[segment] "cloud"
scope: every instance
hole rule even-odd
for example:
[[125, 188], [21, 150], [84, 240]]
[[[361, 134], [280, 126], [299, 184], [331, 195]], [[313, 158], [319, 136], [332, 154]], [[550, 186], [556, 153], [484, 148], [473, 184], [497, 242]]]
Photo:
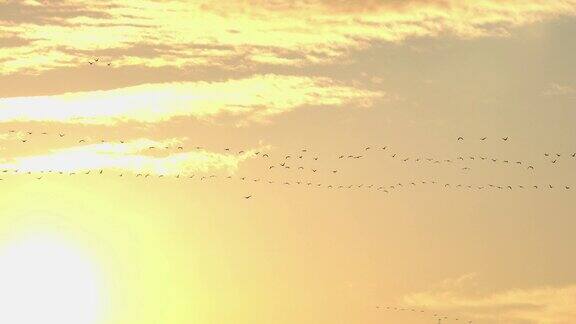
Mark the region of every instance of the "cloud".
[[410, 306], [426, 308], [441, 312], [457, 313], [461, 317], [481, 320], [486, 323], [496, 323], [496, 321], [514, 324], [566, 324], [573, 323], [576, 318], [576, 285], [569, 285], [561, 287], [541, 287], [526, 289], [514, 289], [488, 294], [478, 292], [477, 276], [473, 273], [456, 279], [447, 280], [433, 289], [404, 296], [404, 303]]
[[329, 79], [278, 75], [260, 75], [255, 77], [217, 82], [187, 82], [147, 84], [105, 91], [81, 92], [50, 96], [20, 97], [0, 99], [0, 122], [28, 121], [98, 124], [110, 125], [125, 121], [152, 123], [166, 121], [172, 118], [186, 116], [204, 119], [226, 114], [238, 117], [239, 123], [268, 121], [270, 117], [307, 106], [341, 106], [348, 105], [365, 106], [382, 97], [382, 93], [359, 89], [337, 84]]
[[161, 141], [155, 141], [147, 139], [139, 139], [124, 143], [103, 143], [78, 146], [64, 149], [54, 150], [47, 154], [12, 158], [13, 159], [0, 159], [0, 170], [16, 170], [20, 173], [30, 172], [35, 173], [51, 171], [56, 172], [86, 172], [91, 170], [110, 169], [129, 172], [156, 175], [188, 175], [198, 171], [204, 173], [218, 171], [233, 173], [238, 169], [240, 163], [254, 156], [253, 150], [248, 150], [244, 153], [239, 155], [212, 153], [204, 150], [186, 151], [175, 153], [171, 153], [165, 156], [153, 156], [146, 153], [150, 146], [161, 147], [178, 143], [177, 139]]
[[543, 93], [543, 95], [548, 96], [560, 96], [576, 94], [576, 89], [572, 87], [555, 83], [552, 83]]
[[334, 63], [343, 60], [352, 50], [361, 50], [376, 42], [399, 42], [416, 37], [437, 37], [448, 34], [464, 38], [508, 35], [513, 28], [563, 16], [576, 15], [576, 0], [481, 0], [472, 2], [456, 0], [367, 0], [355, 1], [299, 0], [275, 1], [253, 0], [217, 0], [183, 1], [121, 0], [88, 1], [80, 0], [54, 1], [31, 1], [9, 1], [0, 3], [0, 26], [5, 33], [11, 33], [31, 42], [27, 46], [0, 49], [0, 74], [23, 72], [34, 73], [66, 66], [86, 65], [86, 60], [97, 54], [114, 60], [117, 67], [135, 65], [152, 67], [167, 66], [178, 67], [217, 66], [229, 69], [250, 69], [260, 65], [302, 65]]

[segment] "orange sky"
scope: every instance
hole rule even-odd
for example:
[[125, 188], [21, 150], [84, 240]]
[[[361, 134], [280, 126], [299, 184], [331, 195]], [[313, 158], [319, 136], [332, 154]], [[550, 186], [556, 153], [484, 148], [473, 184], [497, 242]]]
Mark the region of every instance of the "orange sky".
[[0, 307], [14, 310], [0, 315], [0, 323], [118, 324], [179, 323], [415, 323], [456, 323], [567, 324], [576, 322], [576, 263], [573, 259], [576, 179], [576, 121], [575, 0], [472, 1], [440, 0], [282, 1], [238, 0], [215, 1], [83, 0], [0, 0], [0, 288]]

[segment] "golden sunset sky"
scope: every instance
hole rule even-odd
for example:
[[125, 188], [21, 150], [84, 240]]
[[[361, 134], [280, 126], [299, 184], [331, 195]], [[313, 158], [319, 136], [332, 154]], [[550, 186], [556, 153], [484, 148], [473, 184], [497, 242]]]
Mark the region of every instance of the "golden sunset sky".
[[576, 324], [576, 60], [576, 0], [188, 0], [0, 0], [0, 324], [260, 324], [407, 323]]

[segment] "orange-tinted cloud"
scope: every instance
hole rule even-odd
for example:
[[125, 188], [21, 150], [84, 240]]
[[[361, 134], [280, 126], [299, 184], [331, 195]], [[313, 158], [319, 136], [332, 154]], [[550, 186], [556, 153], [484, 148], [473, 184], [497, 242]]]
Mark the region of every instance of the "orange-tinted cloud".
[[306, 106], [323, 106], [334, 107], [346, 105], [366, 106], [384, 95], [379, 92], [368, 91], [338, 84], [326, 78], [316, 78], [274, 75], [262, 75], [249, 78], [219, 82], [186, 82], [155, 84], [148, 84], [106, 91], [81, 92], [52, 96], [6, 98], [0, 100], [0, 122], [29, 121], [98, 124], [113, 124], [123, 121], [131, 121], [151, 123], [165, 121], [175, 117], [189, 116], [199, 118], [213, 118], [222, 114], [237, 116], [239, 124], [255, 121], [261, 122], [266, 121], [271, 117]]
[[45, 154], [17, 157], [10, 159], [0, 159], [0, 170], [18, 171], [20, 173], [30, 172], [35, 173], [52, 171], [53, 172], [85, 172], [93, 170], [108, 169], [154, 175], [190, 175], [196, 172], [207, 172], [222, 171], [233, 174], [238, 168], [240, 163], [255, 156], [252, 150], [248, 150], [244, 153], [239, 155], [223, 154], [202, 150], [172, 152], [165, 156], [153, 156], [147, 153], [149, 146], [160, 147], [177, 143], [177, 139], [168, 140], [159, 142], [147, 139], [139, 139], [124, 143], [103, 143], [77, 146], [69, 148], [54, 150]]
[[516, 324], [567, 324], [572, 323], [576, 317], [576, 285], [570, 285], [559, 287], [540, 287], [528, 289], [514, 289], [493, 293], [478, 293], [477, 275], [469, 274], [457, 279], [447, 280], [438, 286], [427, 291], [412, 294], [404, 297], [404, 302], [413, 307], [421, 307], [431, 309], [440, 312], [461, 314], [465, 318], [482, 320], [488, 323], [502, 322]]
[[576, 0], [481, 0], [472, 2], [455, 0], [372, 1], [264, 1], [260, 0], [188, 1], [98, 1], [70, 0], [61, 2], [28, 0], [0, 2], [0, 38], [10, 35], [18, 35], [24, 44], [0, 49], [0, 74], [23, 72], [35, 72], [67, 66], [85, 65], [96, 54], [114, 62], [115, 66], [140, 65], [151, 67], [219, 66], [229, 69], [245, 69], [260, 65], [299, 65], [332, 63], [345, 57], [350, 51], [364, 48], [375, 42], [397, 42], [416, 37], [434, 37], [445, 35], [472, 38], [493, 35], [507, 35], [512, 28], [562, 16], [576, 14]]

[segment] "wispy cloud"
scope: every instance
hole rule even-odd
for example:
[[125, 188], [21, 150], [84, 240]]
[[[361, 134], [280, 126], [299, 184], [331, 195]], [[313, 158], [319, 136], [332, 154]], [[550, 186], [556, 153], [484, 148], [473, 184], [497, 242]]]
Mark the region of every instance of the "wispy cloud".
[[570, 86], [558, 84], [559, 83], [552, 83], [543, 93], [544, 95], [549, 96], [557, 96], [572, 95], [576, 94], [576, 88]]
[[69, 93], [55, 96], [23, 97], [0, 99], [0, 122], [21, 121], [44, 121], [68, 123], [103, 124], [113, 124], [123, 121], [131, 121], [152, 123], [169, 120], [170, 118], [186, 116], [201, 118], [209, 118], [224, 114], [238, 116], [238, 124], [252, 121], [265, 122], [272, 116], [308, 106], [340, 106], [347, 105], [366, 106], [384, 95], [380, 92], [372, 92], [334, 83], [331, 79], [273, 75], [264, 75], [245, 79], [231, 80], [220, 82], [188, 82], [153, 84], [148, 84], [106, 91]]
[[30, 43], [0, 49], [0, 74], [22, 72], [36, 72], [66, 66], [85, 64], [87, 59], [96, 54], [115, 60], [116, 66], [132, 65], [159, 66], [219, 66], [230, 69], [247, 68], [258, 64], [277, 65], [294, 65], [331, 63], [346, 56], [351, 50], [362, 49], [374, 42], [399, 42], [409, 38], [448, 35], [469, 38], [508, 34], [512, 28], [564, 15], [576, 15], [576, 0], [484, 0], [478, 1], [438, 0], [384, 1], [372, 0], [350, 1], [301, 1], [223, 0], [181, 1], [121, 0], [94, 1], [78, 0], [56, 1], [11, 1], [0, 2], [0, 22], [3, 32], [18, 35]]
[[424, 307], [440, 311], [456, 313], [463, 315], [468, 318], [477, 319], [496, 323], [496, 320], [507, 323], [522, 324], [566, 324], [573, 323], [576, 318], [576, 285], [571, 285], [560, 287], [540, 287], [528, 289], [514, 289], [488, 294], [478, 293], [477, 275], [469, 274], [457, 279], [447, 280], [436, 287], [427, 291], [411, 294], [404, 297], [404, 303], [414, 307]]
[[104, 169], [109, 169], [155, 175], [164, 175], [191, 174], [195, 172], [219, 172], [234, 173], [238, 168], [240, 163], [254, 156], [253, 151], [248, 150], [243, 154], [237, 155], [216, 153], [203, 150], [173, 152], [163, 156], [154, 156], [146, 153], [151, 146], [160, 147], [177, 143], [177, 139], [162, 141], [155, 141], [147, 139], [140, 139], [124, 143], [106, 143], [76, 146], [70, 148], [55, 150], [45, 154], [12, 158], [0, 160], [0, 170], [17, 170], [21, 173], [30, 172], [34, 173], [51, 171], [56, 172], [79, 172]]

